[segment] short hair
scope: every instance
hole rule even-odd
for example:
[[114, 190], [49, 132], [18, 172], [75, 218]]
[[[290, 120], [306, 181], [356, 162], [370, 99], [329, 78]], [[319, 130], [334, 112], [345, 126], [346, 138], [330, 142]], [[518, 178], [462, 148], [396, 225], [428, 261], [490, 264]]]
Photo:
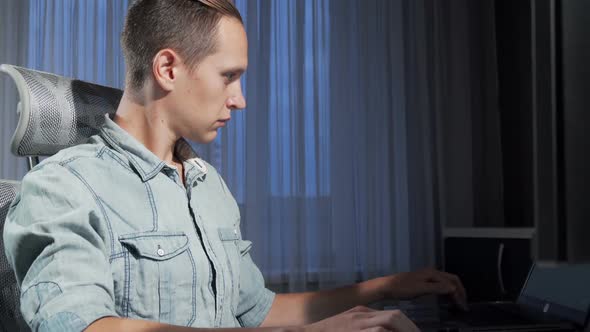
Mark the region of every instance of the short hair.
[[125, 21], [121, 38], [121, 43], [127, 68], [127, 88], [137, 90], [142, 88], [152, 69], [153, 58], [161, 49], [170, 48], [181, 55], [189, 68], [194, 69], [203, 58], [215, 51], [218, 24], [223, 16], [233, 17], [243, 23], [241, 15], [234, 5], [231, 0], [136, 0], [129, 8]]

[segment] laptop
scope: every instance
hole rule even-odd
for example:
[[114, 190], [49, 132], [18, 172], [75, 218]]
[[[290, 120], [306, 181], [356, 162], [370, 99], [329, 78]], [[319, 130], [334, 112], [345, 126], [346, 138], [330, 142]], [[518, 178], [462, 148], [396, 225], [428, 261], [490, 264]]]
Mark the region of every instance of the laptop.
[[493, 302], [471, 303], [467, 312], [458, 309], [452, 304], [442, 304], [434, 307], [416, 306], [403, 306], [395, 308], [402, 310], [424, 332], [432, 331], [441, 332], [474, 332], [517, 331], [521, 332], [536, 331], [582, 331], [588, 322], [590, 309], [590, 264], [568, 265], [549, 265], [533, 264], [516, 302]]

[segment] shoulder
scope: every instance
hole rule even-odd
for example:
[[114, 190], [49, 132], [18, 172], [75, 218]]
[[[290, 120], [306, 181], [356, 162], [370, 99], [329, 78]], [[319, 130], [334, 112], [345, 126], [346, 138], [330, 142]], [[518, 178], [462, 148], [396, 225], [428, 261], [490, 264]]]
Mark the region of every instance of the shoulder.
[[62, 151], [53, 156], [46, 159], [27, 173], [21, 182], [19, 190], [10, 207], [5, 224], [5, 229], [13, 233], [43, 221], [52, 220], [60, 220], [61, 216], [71, 215], [72, 211], [85, 211], [89, 213], [93, 211], [98, 211], [96, 198], [88, 184], [75, 170], [80, 166], [70, 167], [80, 160], [95, 160], [96, 147], [86, 146], [79, 146]]
[[87, 143], [74, 146], [60, 150], [59, 152], [43, 160], [40, 164], [35, 167], [32, 171], [39, 170], [50, 164], [57, 164], [64, 166], [74, 163], [80, 160], [95, 159], [99, 159], [104, 150], [107, 148], [103, 142], [99, 140], [93, 139]]
[[78, 188], [84, 187], [77, 177], [78, 170], [100, 167], [101, 163], [101, 155], [106, 148], [105, 144], [98, 142], [83, 144], [64, 149], [53, 155], [43, 160], [24, 176], [21, 183], [21, 196], [31, 193], [43, 193], [65, 191], [70, 194], [74, 194]]

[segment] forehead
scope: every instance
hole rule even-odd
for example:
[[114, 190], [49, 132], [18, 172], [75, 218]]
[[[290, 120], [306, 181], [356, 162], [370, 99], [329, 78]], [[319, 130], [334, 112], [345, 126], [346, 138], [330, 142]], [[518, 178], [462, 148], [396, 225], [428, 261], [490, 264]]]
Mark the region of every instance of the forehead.
[[242, 24], [236, 18], [223, 17], [219, 22], [217, 34], [215, 51], [207, 57], [207, 60], [214, 62], [218, 66], [226, 66], [246, 68], [248, 63], [248, 46], [246, 33]]

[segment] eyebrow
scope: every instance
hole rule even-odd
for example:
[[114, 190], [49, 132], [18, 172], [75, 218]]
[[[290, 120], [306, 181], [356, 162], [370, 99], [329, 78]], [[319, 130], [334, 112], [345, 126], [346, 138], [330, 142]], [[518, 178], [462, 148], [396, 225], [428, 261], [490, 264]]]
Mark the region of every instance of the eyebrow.
[[239, 74], [243, 74], [246, 70], [246, 68], [242, 67], [231, 67], [233, 68], [224, 69], [223, 72], [225, 73], [229, 72], [233, 72]]

